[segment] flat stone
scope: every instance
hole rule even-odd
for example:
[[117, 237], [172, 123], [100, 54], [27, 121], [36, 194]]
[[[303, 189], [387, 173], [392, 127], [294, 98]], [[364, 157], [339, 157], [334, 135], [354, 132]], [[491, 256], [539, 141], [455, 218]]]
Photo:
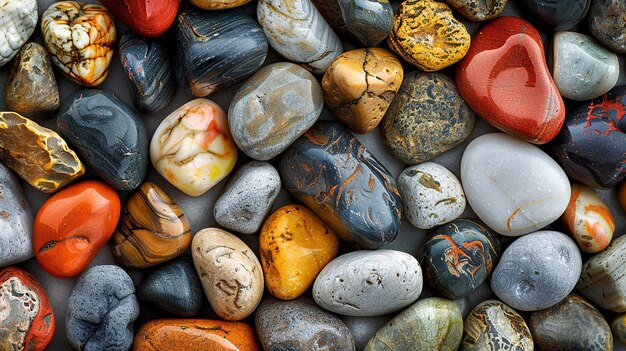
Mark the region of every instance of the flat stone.
[[466, 18], [472, 21], [484, 21], [492, 19], [500, 15], [500, 14], [504, 9], [508, 1], [509, 0], [492, 0], [488, 1], [474, 0], [446, 0], [447, 3], [458, 11]]
[[541, 0], [522, 0], [518, 1], [528, 10], [529, 18], [537, 19], [547, 26], [555, 31], [565, 31], [570, 29], [582, 21], [585, 17], [590, 6], [591, 0], [553, 0], [549, 1]]
[[201, 8], [211, 10], [220, 10], [232, 8], [236, 7], [241, 6], [250, 2], [252, 0], [190, 0], [193, 4]]
[[180, 5], [181, 0], [161, 0], [157, 1], [143, 0], [102, 0], [101, 3], [134, 32], [143, 37], [152, 38], [162, 36], [170, 27], [174, 21]]
[[0, 3], [0, 33], [3, 38], [3, 42], [0, 46], [0, 66], [5, 65], [17, 55], [20, 49], [28, 40], [35, 30], [38, 19], [37, 0], [2, 0]]
[[30, 207], [23, 193], [18, 179], [5, 164], [0, 163], [0, 234], [0, 263], [0, 267], [6, 266], [28, 260], [34, 256], [32, 245], [33, 219], [33, 215]]
[[626, 54], [626, 21], [623, 20], [626, 16], [626, 2], [619, 0], [593, 0], [588, 14], [589, 28], [594, 37], [607, 47], [616, 53], [621, 54]]
[[364, 46], [369, 47], [376, 46], [387, 37], [392, 28], [394, 16], [393, 9], [388, 0], [336, 0], [340, 8], [343, 19], [347, 28], [355, 37], [359, 39]]
[[620, 314], [612, 320], [611, 325], [612, 334], [614, 339], [616, 343], [620, 343], [622, 345], [626, 345], [626, 314]]

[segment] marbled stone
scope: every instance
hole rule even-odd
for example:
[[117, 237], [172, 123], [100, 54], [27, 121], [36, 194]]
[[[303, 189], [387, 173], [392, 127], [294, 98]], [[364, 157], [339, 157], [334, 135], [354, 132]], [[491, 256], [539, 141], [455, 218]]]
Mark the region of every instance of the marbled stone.
[[466, 205], [466, 199], [461, 184], [454, 174], [443, 166], [432, 162], [427, 162], [404, 169], [398, 177], [398, 188], [403, 200], [405, 217], [416, 227], [422, 229], [430, 229], [452, 221], [459, 217], [464, 212]]
[[313, 75], [303, 68], [292, 63], [272, 63], [263, 68], [247, 80], [234, 96], [231, 101], [228, 113], [228, 120], [233, 138], [241, 150], [253, 159], [264, 161], [274, 158], [282, 152], [315, 123], [322, 111], [324, 103], [322, 89]]
[[395, 16], [392, 30], [387, 40], [389, 47], [408, 62], [427, 72], [440, 70], [456, 63], [464, 57], [470, 47], [470, 35], [464, 25], [455, 19], [447, 4], [429, 0], [408, 0], [403, 2]]
[[560, 217], [568, 206], [571, 188], [568, 178], [556, 162], [537, 147], [511, 136], [500, 133], [494, 133], [481, 136], [473, 140], [464, 151], [461, 162], [461, 179], [467, 200], [479, 218], [492, 229], [502, 235], [513, 236], [523, 235], [540, 229], [550, 224]]
[[325, 101], [333, 111], [336, 118], [354, 132], [364, 134], [370, 132], [379, 124], [397, 92], [400, 88], [404, 75], [401, 62], [388, 50], [381, 48], [364, 48], [346, 52], [338, 56], [329, 66], [322, 80], [322, 86]]
[[142, 36], [151, 38], [161, 36], [170, 28], [176, 17], [181, 0], [161, 0], [157, 1], [145, 0], [101, 0], [101, 3], [105, 6], [119, 19], [134, 32]]
[[114, 265], [93, 266], [80, 277], [71, 292], [67, 306], [65, 323], [67, 340], [75, 350], [94, 351], [106, 350], [111, 351], [125, 351], [130, 349], [133, 341], [133, 325], [139, 314], [139, 306], [132, 280], [124, 270]]
[[114, 22], [106, 8], [98, 4], [88, 4], [71, 1], [61, 1], [51, 5], [42, 15], [41, 29], [45, 45], [51, 55], [51, 60], [62, 72], [68, 78], [78, 84], [90, 87], [98, 86], [106, 79], [113, 57], [116, 40], [116, 30]]
[[564, 234], [554, 231], [539, 231], [516, 239], [504, 252], [491, 277], [491, 288], [498, 298], [515, 309], [525, 311], [535, 311], [551, 307], [565, 298], [573, 289], [580, 275], [582, 263], [580, 253], [574, 241]]
[[245, 234], [254, 234], [260, 229], [265, 218], [269, 213], [281, 189], [281, 181], [277, 170], [270, 164], [266, 162], [252, 161], [240, 167], [225, 186], [225, 190], [217, 200], [214, 207], [214, 217], [217, 223], [224, 228]]
[[393, 9], [388, 0], [332, 0], [337, 2], [340, 8], [343, 19], [347, 29], [367, 47], [376, 46], [387, 37], [392, 28], [394, 16]]
[[393, 241], [397, 235], [400, 223], [402, 202], [393, 178], [387, 169], [346, 129], [336, 122], [320, 121], [295, 142], [284, 154], [281, 160], [279, 170], [285, 188], [322, 218], [342, 239], [359, 246], [367, 248], [378, 248]]
[[355, 347], [353, 338], [347, 327], [338, 317], [319, 308], [308, 298], [303, 297], [290, 301], [282, 301], [269, 297], [261, 303], [256, 312], [255, 319], [256, 329], [262, 345], [265, 350], [321, 350], [354, 351]]
[[0, 163], [0, 267], [6, 266], [27, 260], [33, 257], [34, 254], [32, 246], [33, 216], [31, 209], [23, 193], [18, 179], [5, 164]]
[[0, 0], [0, 66], [4, 65], [14, 58], [18, 53], [20, 49], [28, 40], [34, 31], [38, 20], [37, 0]]
[[400, 313], [379, 330], [369, 341], [364, 351], [395, 351], [416, 350], [420, 351], [433, 350], [457, 350], [460, 344], [463, 333], [463, 320], [458, 306], [453, 301], [435, 297], [430, 297], [417, 302]]
[[475, 114], [461, 97], [452, 79], [440, 73], [425, 73], [413, 71], [407, 73], [400, 89], [390, 106], [382, 123], [383, 135], [383, 141], [395, 158], [406, 164], [415, 164], [427, 161], [459, 145], [469, 137], [474, 127], [476, 119]]
[[447, 3], [461, 13], [463, 16], [472, 21], [484, 21], [492, 19], [500, 15], [500, 14], [504, 9], [508, 1], [509, 0], [446, 0]]
[[580, 23], [586, 16], [591, 0], [522, 0], [517, 2], [523, 4], [528, 11], [529, 17], [540, 21], [555, 31], [563, 31], [568, 30]]
[[79, 90], [67, 98], [60, 108], [57, 120], [57, 126], [60, 133], [69, 143], [76, 147], [79, 155], [100, 177], [117, 190], [133, 190], [141, 184], [147, 172], [148, 164], [148, 139], [144, 125], [142, 121], [133, 110], [109, 92], [93, 89]]
[[39, 44], [35, 43], [27, 43], [20, 51], [14, 61], [6, 81], [4, 95], [7, 106], [11, 111], [31, 117], [35, 117], [50, 114], [57, 110], [60, 106], [60, 100], [57, 84], [49, 57], [45, 48]]
[[259, 25], [249, 16], [244, 12], [237, 9], [222, 11], [204, 11], [197, 9], [187, 8], [178, 15], [176, 36], [177, 40], [177, 52], [175, 56], [175, 66], [177, 78], [181, 87], [188, 90], [195, 96], [204, 97], [209, 95], [218, 89], [230, 86], [243, 80], [260, 68], [266, 57], [268, 49], [267, 41]]
[[356, 40], [354, 36], [347, 27], [345, 21], [344, 23], [342, 12], [337, 0], [310, 0], [323, 17], [332, 28], [340, 37], [345, 39]]
[[611, 325], [612, 334], [614, 339], [616, 343], [618, 343], [622, 345], [626, 345], [626, 314], [620, 314], [612, 320]]
[[477, 114], [494, 126], [510, 134], [535, 144], [543, 144], [553, 139], [561, 129], [565, 116], [564, 103], [553, 80], [546, 63], [543, 44], [539, 33], [531, 24], [520, 18], [506, 16], [497, 18], [484, 25], [474, 36], [468, 53], [456, 68], [456, 85], [462, 97]]
[[150, 146], [150, 157], [155, 170], [169, 182], [183, 192], [191, 196], [198, 196], [208, 191], [231, 172], [235, 165], [238, 154], [238, 150], [231, 136], [225, 112], [215, 103], [206, 99], [195, 99], [180, 107], [165, 118], [157, 128], [152, 138]]
[[343, 52], [343, 47], [338, 37], [311, 2], [311, 0], [259, 0], [257, 7], [257, 18], [271, 46], [280, 54], [289, 60], [300, 63], [306, 68], [316, 74], [323, 74], [334, 58]]
[[372, 251], [365, 250], [355, 251], [339, 256], [326, 265], [318, 275], [313, 286], [312, 293], [316, 303], [325, 309], [335, 313], [354, 316], [376, 316], [401, 310], [416, 301], [422, 291], [423, 283], [422, 270], [416, 258], [404, 252], [392, 250], [381, 249]]
[[622, 0], [592, 0], [588, 15], [589, 27], [594, 37], [611, 50], [619, 54], [626, 54], [626, 3]]
[[213, 10], [220, 10], [232, 8], [244, 5], [252, 0], [190, 0], [193, 4], [204, 9]]
[[459, 219], [438, 228], [429, 235], [419, 252], [419, 260], [424, 270], [424, 274], [431, 285], [435, 287], [441, 296], [454, 300], [468, 296], [478, 289], [485, 281], [497, 263], [501, 252], [499, 239], [483, 224], [469, 219]]
[[74, 151], [70, 149], [64, 139], [59, 136], [55, 131], [43, 127], [32, 121], [13, 112], [0, 112], [0, 159], [4, 163], [32, 186], [41, 191], [48, 193], [54, 192], [74, 181], [85, 173], [85, 168]]

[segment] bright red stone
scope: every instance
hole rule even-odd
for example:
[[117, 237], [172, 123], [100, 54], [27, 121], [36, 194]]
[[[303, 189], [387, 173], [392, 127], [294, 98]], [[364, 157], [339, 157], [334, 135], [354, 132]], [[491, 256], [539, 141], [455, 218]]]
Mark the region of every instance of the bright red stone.
[[44, 203], [36, 216], [34, 224], [33, 245], [36, 259], [45, 270], [53, 275], [64, 278], [76, 276], [82, 272], [91, 262], [98, 252], [113, 234], [120, 216], [120, 200], [116, 191], [105, 183], [98, 181], [84, 181], [68, 187], [55, 194]]
[[172, 24], [177, 14], [180, 4], [180, 0], [101, 0], [100, 2], [106, 7], [135, 33], [145, 37], [157, 37], [165, 33]]
[[474, 36], [468, 53], [458, 65], [456, 73], [456, 84], [463, 98], [476, 113], [491, 124], [505, 132], [535, 144], [543, 144], [554, 138], [561, 129], [565, 116], [564, 104], [547, 66], [542, 41], [538, 31], [529, 23], [517, 17], [499, 17], [486, 24]]

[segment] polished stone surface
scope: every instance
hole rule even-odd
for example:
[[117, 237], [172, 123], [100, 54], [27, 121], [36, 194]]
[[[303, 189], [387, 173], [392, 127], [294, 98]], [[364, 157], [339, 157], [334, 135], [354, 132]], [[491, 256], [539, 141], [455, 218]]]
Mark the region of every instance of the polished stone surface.
[[34, 256], [32, 245], [33, 217], [30, 205], [25, 197], [18, 179], [12, 171], [3, 164], [0, 163], [0, 234], [0, 267], [6, 266], [28, 260]]
[[363, 45], [367, 47], [376, 46], [387, 37], [392, 28], [394, 15], [392, 7], [388, 0], [329, 0], [332, 1], [337, 1], [344, 21], [347, 29], [356, 37], [360, 40]]
[[540, 23], [556, 31], [562, 31], [570, 29], [583, 21], [591, 4], [592, 0], [522, 0], [518, 2], [525, 7], [532, 19], [540, 21]]
[[174, 21], [180, 5], [181, 0], [160, 0], [156, 1], [146, 0], [101, 0], [101, 3], [134, 32], [144, 37], [158, 37], [164, 34], [170, 27]]

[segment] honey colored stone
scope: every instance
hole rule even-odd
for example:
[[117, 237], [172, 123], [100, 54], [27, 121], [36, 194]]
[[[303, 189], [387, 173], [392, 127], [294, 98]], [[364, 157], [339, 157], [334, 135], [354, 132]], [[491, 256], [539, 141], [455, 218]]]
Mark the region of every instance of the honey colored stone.
[[261, 230], [259, 241], [261, 259], [266, 285], [270, 293], [279, 299], [292, 300], [303, 294], [314, 282], [320, 271], [336, 256], [338, 249], [338, 237], [314, 212], [301, 205], [287, 205], [274, 212], [266, 221]]
[[463, 58], [469, 49], [471, 38], [465, 26], [454, 18], [451, 10], [446, 4], [429, 0], [407, 0], [402, 3], [394, 19], [393, 28], [387, 40], [389, 47], [410, 63], [425, 71], [436, 71], [454, 64]]
[[193, 4], [201, 8], [211, 10], [220, 10], [232, 8], [244, 5], [252, 0], [190, 0]]
[[352, 130], [358, 133], [368, 133], [378, 125], [391, 103], [402, 83], [404, 74], [401, 63], [391, 51], [381, 48], [364, 48], [343, 53], [334, 60], [325, 73], [322, 82], [322, 86], [325, 101], [331, 108], [338, 119]]
[[63, 139], [54, 131], [43, 127], [32, 121], [14, 112], [0, 112], [0, 160], [35, 188], [47, 193], [53, 193], [83, 175], [85, 170], [83, 165], [76, 154], [71, 150]]

